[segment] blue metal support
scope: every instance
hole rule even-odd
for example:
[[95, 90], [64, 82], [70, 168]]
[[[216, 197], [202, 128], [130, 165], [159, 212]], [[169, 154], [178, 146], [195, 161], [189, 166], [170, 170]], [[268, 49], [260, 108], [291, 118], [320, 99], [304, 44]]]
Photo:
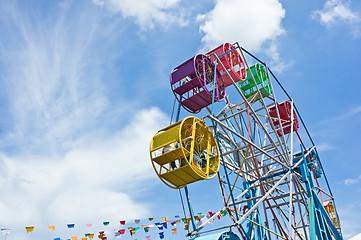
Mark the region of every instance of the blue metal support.
[[[307, 195], [309, 199], [309, 211], [310, 233], [310, 240], [318, 240], [330, 240], [334, 239], [339, 240], [343, 240], [342, 235], [338, 231], [334, 225], [331, 219], [317, 195], [315, 187], [316, 185], [316, 181], [313, 174], [311, 172], [311, 165], [314, 163], [308, 163], [308, 162], [305, 156], [305, 151], [301, 144], [302, 155], [303, 161], [300, 165], [300, 170], [303, 181], [306, 187]], [[317, 158], [317, 152], [316, 155]]]

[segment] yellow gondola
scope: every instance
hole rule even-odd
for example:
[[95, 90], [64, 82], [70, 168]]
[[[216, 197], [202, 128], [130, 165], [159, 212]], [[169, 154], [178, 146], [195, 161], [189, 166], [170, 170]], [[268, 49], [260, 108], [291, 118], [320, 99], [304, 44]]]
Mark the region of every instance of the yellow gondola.
[[219, 149], [213, 135], [208, 127], [199, 119], [195, 117], [188, 117], [180, 121], [158, 131], [153, 137], [150, 144], [150, 155], [153, 167], [160, 179], [168, 186], [175, 189], [180, 189], [190, 183], [205, 179], [210, 179], [214, 177], [219, 170], [220, 158]]

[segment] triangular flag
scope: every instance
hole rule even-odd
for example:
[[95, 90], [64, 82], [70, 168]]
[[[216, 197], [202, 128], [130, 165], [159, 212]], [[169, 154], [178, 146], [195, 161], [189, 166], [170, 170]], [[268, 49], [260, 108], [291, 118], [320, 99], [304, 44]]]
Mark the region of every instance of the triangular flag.
[[121, 235], [125, 233], [125, 229], [122, 229], [118, 231]]
[[129, 229], [130, 233], [131, 236], [135, 234], [136, 233], [132, 231], [134, 230], [130, 230]]
[[125, 225], [126, 221], [124, 220], [120, 221], [121, 226], [122, 225]]
[[104, 221], [106, 222], [103, 222], [104, 227], [105, 226], [109, 225], [110, 222], [108, 221]]
[[61, 240], [61, 238], [59, 236], [58, 238], [54, 238], [54, 240]]
[[197, 213], [200, 218], [202, 214], [203, 213]]
[[159, 230], [163, 230], [163, 224], [158, 223], [154, 224], [157, 226]]
[[165, 229], [167, 229], [167, 223], [165, 222], [163, 223], [162, 224]]
[[128, 230], [133, 230], [133, 227], [128, 227]]
[[70, 228], [74, 228], [75, 226], [75, 224], [67, 224], [67, 227]]
[[144, 228], [148, 225], [142, 225], [142, 228]]
[[51, 225], [53, 226], [48, 226], [48, 229], [51, 230], [55, 230], [55, 225]]
[[173, 230], [172, 228], [172, 233], [175, 234], [177, 233], [177, 229], [175, 227]]
[[167, 217], [162, 217], [163, 221], [166, 222], [167, 222]]
[[195, 216], [195, 218], [194, 216], [195, 220], [200, 221], [200, 220], [199, 216]]
[[177, 221], [176, 223], [176, 221], [172, 221], [171, 224], [172, 226], [176, 226]]
[[139, 219], [135, 219], [135, 223], [138, 224], [140, 223], [140, 220]]
[[88, 238], [86, 237], [82, 237], [82, 240], [88, 240]]
[[135, 227], [134, 226], [133, 231], [136, 231], [140, 229], [140, 227]]
[[179, 219], [180, 217], [181, 216], [177, 215], [176, 214], [175, 219]]
[[94, 237], [94, 234], [90, 234], [87, 236], [91, 239], [95, 238]]
[[32, 227], [25, 227], [27, 232], [28, 233], [33, 231], [34, 229], [33, 225]]
[[148, 217], [149, 221], [151, 221], [155, 218], [149, 218]]
[[164, 237], [164, 232], [160, 232], [159, 235], [160, 239], [163, 239]]
[[92, 223], [86, 223], [87, 228], [88, 227], [92, 227]]
[[144, 230], [146, 232], [150, 231], [149, 230], [149, 227], [145, 227]]
[[185, 225], [184, 229], [187, 230], [189, 229], [189, 225], [187, 225], [189, 224]]
[[154, 224], [152, 224], [147, 226], [150, 228], [154, 227]]
[[215, 213], [209, 212], [208, 213], [211, 218]]
[[71, 236], [71, 239], [74, 240], [78, 240], [78, 237], [76, 236]]
[[150, 235], [146, 236], [146, 238], [147, 240], [151, 240], [150, 237]]

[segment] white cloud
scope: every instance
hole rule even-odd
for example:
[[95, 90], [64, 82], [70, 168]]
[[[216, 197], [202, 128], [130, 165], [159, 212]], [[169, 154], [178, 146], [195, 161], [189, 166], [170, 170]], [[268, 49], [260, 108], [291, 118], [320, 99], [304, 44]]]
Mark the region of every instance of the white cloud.
[[147, 217], [149, 213], [148, 206], [135, 202], [132, 197], [146, 188], [143, 184], [145, 180], [155, 178], [155, 175], [151, 166], [148, 153], [150, 137], [168, 121], [167, 117], [156, 108], [143, 110], [136, 114], [129, 124], [119, 131], [114, 132], [111, 136], [100, 137], [96, 135], [89, 137], [87, 141], [71, 150], [55, 161], [50, 159], [46, 156], [25, 156], [9, 157], [5, 155], [1, 156], [2, 173], [0, 179], [3, 194], [0, 199], [0, 209], [2, 213], [0, 224], [4, 225], [33, 223], [37, 224], [44, 220], [45, 224], [55, 222], [65, 223], [69, 221], [101, 221], [107, 219], [132, 218]]
[[252, 51], [258, 51], [264, 43], [269, 40], [273, 40], [285, 32], [285, 31], [281, 24], [282, 19], [285, 17], [285, 11], [282, 7], [282, 4], [276, 0], [258, 0], [254, 1], [238, 0], [217, 0], [214, 7], [210, 12], [198, 16], [198, 20], [201, 22], [200, 31], [204, 34], [202, 41], [207, 49], [211, 49], [224, 42], [230, 42], [232, 43], [238, 41], [240, 45]]
[[[107, 219], [123, 217], [127, 218], [146, 217], [150, 210], [144, 203], [140, 203], [133, 198], [145, 189], [144, 181], [156, 178], [149, 160], [149, 143], [153, 134], [168, 123], [168, 117], [157, 108], [139, 109], [135, 110], [130, 107], [136, 103], [137, 99], [122, 99], [122, 96], [116, 96], [116, 101], [112, 101], [111, 91], [115, 83], [107, 74], [112, 62], [121, 52], [121, 48], [116, 48], [121, 42], [122, 29], [117, 26], [109, 24], [102, 24], [102, 18], [98, 8], [86, 8], [81, 3], [68, 1], [52, 12], [48, 11], [46, 16], [28, 16], [28, 12], [11, 5], [4, 11], [0, 1], [0, 26], [4, 37], [0, 39], [0, 84], [2, 88], [0, 99], [1, 103], [0, 160], [0, 225], [21, 228], [28, 224], [51, 224], [55, 222], [64, 224], [70, 221], [102, 221]], [[122, 79], [116, 79], [116, 84], [122, 85]], [[109, 31], [116, 26], [119, 31]], [[82, 14], [77, 12], [81, 8]]]
[[350, 185], [355, 184], [359, 182], [360, 182], [361, 178], [361, 174], [358, 178], [351, 179], [347, 179], [343, 180], [344, 184], [346, 185]]
[[330, 145], [331, 144], [325, 143], [320, 143], [322, 144], [317, 145], [317, 150], [320, 151], [328, 151], [334, 149], [335, 149], [335, 147]]
[[156, 24], [158, 24], [164, 27], [170, 26], [174, 24], [177, 25], [183, 26], [188, 24], [183, 15], [181, 8], [178, 4], [180, 0], [140, 0], [136, 1], [130, 0], [93, 0], [93, 3], [100, 6], [105, 6], [111, 11], [115, 13], [119, 13], [125, 18], [129, 18], [134, 19], [137, 24], [144, 30], [148, 30], [154, 28]]
[[361, 19], [359, 15], [355, 12], [351, 10], [350, 6], [350, 2], [345, 2], [341, 0], [328, 0], [324, 5], [322, 10], [317, 10], [312, 12], [312, 18], [317, 20], [323, 25], [329, 28], [341, 23], [350, 24], [354, 29], [354, 33], [356, 36], [360, 34], [360, 23]]

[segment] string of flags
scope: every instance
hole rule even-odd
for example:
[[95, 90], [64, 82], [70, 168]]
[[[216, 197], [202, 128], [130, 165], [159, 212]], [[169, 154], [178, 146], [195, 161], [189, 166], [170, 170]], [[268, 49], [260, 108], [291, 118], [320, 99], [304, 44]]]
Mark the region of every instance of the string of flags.
[[[174, 216], [174, 220], [170, 220], [166, 217], [162, 217], [163, 222], [159, 222], [151, 223], [155, 218], [148, 218], [149, 224], [144, 224], [140, 226], [130, 226], [126, 228], [125, 227], [126, 224], [130, 224], [133, 222], [129, 220], [123, 220], [119, 221], [120, 227], [121, 229], [114, 231], [114, 236], [119, 237], [126, 234], [129, 232], [130, 236], [134, 236], [138, 230], [142, 230], [146, 233], [149, 233], [150, 229], [154, 228], [159, 230], [158, 235], [159, 239], [165, 239], [164, 230], [170, 229], [172, 234], [177, 234], [177, 224], [183, 222], [185, 230], [188, 230], [191, 221], [191, 217], [188, 213], [185, 218], [181, 218], [179, 215]], [[84, 237], [72, 236], [65, 240], [87, 240], [96, 238], [104, 240], [108, 240], [109, 233], [101, 230], [98, 234], [94, 233], [85, 233]], [[196, 221], [196, 224], [200, 225], [204, 221], [214, 216], [217, 213], [209, 212], [206, 214], [199, 213], [193, 216]], [[35, 230], [35, 226], [26, 226], [25, 229], [27, 233], [31, 233]], [[10, 229], [6, 228], [2, 228], [1, 231], [4, 236], [10, 234]], [[227, 215], [228, 213], [225, 209], [225, 211], [218, 212], [218, 219]], [[74, 229], [77, 225], [74, 223], [69, 223], [66, 225], [68, 229]], [[55, 231], [56, 225], [49, 225], [47, 230]], [[139, 225], [142, 219], [135, 219], [134, 222], [135, 224]], [[109, 221], [102, 222], [103, 226], [107, 226], [111, 223]], [[90, 228], [94, 225], [91, 223], [85, 223], [86, 227]], [[144, 237], [148, 240], [152, 240], [150, 234]], [[53, 239], [56, 240], [64, 240], [59, 237]], [[239, 211], [238, 207], [236, 211]]]

